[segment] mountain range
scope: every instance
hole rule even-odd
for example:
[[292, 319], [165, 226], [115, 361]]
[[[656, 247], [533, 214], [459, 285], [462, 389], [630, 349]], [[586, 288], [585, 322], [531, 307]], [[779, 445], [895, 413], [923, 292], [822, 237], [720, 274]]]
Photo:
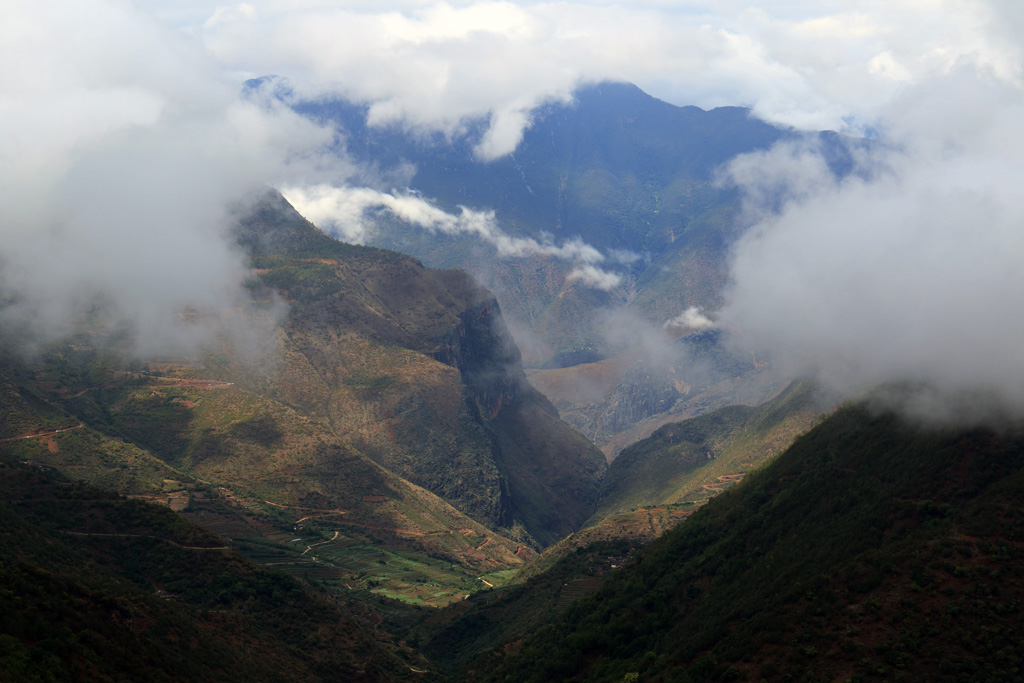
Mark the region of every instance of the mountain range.
[[[743, 230], [738, 196], [717, 181], [718, 168], [736, 155], [796, 137], [733, 109], [672, 108], [625, 84], [599, 84], [539, 110], [515, 154], [485, 165], [472, 156], [481, 121], [444, 140], [365, 125], [366, 108], [343, 102], [292, 103], [303, 114], [344, 124], [348, 154], [386, 168], [411, 167], [407, 191], [453, 213], [460, 205], [492, 211], [503, 234], [558, 243], [577, 237], [615, 260], [625, 288], [602, 291], [565, 278], [575, 263], [541, 255], [506, 259], [464, 236], [431, 234], [379, 211], [377, 246], [340, 243], [303, 218], [278, 192], [263, 189], [237, 208], [231, 235], [247, 259], [246, 299], [223, 320], [184, 310], [182, 319], [218, 331], [202, 349], [186, 357], [133, 357], [101, 303], [89, 309], [58, 343], [29, 354], [7, 328], [0, 341], [0, 515], [5, 520], [0, 673], [15, 680], [326, 680], [683, 681], [728, 680], [1014, 680], [1023, 656], [1014, 638], [1020, 600], [1021, 435], [1019, 429], [923, 428], [865, 402], [838, 406], [822, 398], [814, 378], [784, 378], [762, 359], [736, 353], [714, 326], [660, 324], [692, 305], [712, 312], [722, 294], [728, 245]], [[816, 135], [836, 174], [848, 172], [847, 140]], [[641, 331], [633, 339], [601, 333], [609, 325]]]
[[[727, 164], [739, 155], [762, 151], [782, 141], [816, 146], [838, 177], [850, 172], [856, 147], [869, 143], [828, 133], [804, 134], [766, 124], [738, 106], [704, 110], [667, 104], [626, 83], [607, 82], [580, 87], [569, 103], [553, 102], [537, 109], [514, 154], [484, 163], [473, 153], [487, 122], [469, 122], [454, 136], [424, 135], [395, 126], [368, 126], [366, 106], [341, 100], [295, 101], [283, 79], [249, 81], [249, 88], [274, 90], [300, 113], [344, 131], [343, 157], [386, 173], [406, 174], [396, 192], [410, 192], [454, 216], [466, 208], [493, 214], [495, 228], [510, 239], [530, 239], [553, 246], [579, 242], [601, 253], [598, 265], [620, 279], [619, 284], [603, 289], [571, 276], [580, 263], [538, 252], [507, 256], [473, 235], [424, 227], [380, 207], [363, 216], [373, 227], [362, 236], [366, 243], [412, 254], [431, 267], [463, 268], [495, 294], [537, 387], [561, 385], [559, 409], [564, 418], [601, 446], [609, 457], [671, 418], [677, 420], [732, 403], [758, 404], [785, 387], [786, 381], [765, 383], [763, 373], [740, 383], [720, 383], [754, 368], [733, 360], [731, 371], [694, 378], [692, 355], [672, 340], [696, 328], [666, 325], [688, 309], [713, 312], [720, 304], [727, 281], [729, 249], [746, 228], [740, 195], [728, 182]], [[639, 421], [665, 414], [646, 429], [617, 439]], [[656, 382], [667, 373], [680, 375], [668, 395]], [[560, 373], [560, 369], [607, 360], [602, 367]]]

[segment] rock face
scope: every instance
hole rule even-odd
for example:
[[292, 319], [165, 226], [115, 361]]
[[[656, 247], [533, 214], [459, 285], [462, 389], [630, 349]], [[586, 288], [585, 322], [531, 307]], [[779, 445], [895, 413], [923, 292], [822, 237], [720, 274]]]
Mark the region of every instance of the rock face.
[[277, 197], [267, 197], [240, 226], [240, 242], [249, 248], [259, 269], [255, 291], [275, 289], [291, 304], [282, 326], [278, 354], [283, 360], [268, 375], [240, 370], [242, 382], [262, 387], [286, 404], [311, 415], [325, 417], [339, 437], [378, 464], [440, 496], [481, 523], [544, 546], [573, 531], [593, 513], [605, 458], [585, 439], [561, 421], [552, 405], [526, 382], [519, 351], [506, 328], [496, 300], [463, 272], [426, 270], [417, 260], [391, 252], [343, 245], [323, 236]]

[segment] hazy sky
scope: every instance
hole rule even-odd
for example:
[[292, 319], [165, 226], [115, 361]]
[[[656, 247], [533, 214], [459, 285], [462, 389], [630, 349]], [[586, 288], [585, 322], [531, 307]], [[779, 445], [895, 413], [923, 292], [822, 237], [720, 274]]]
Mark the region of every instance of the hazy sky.
[[[290, 0], [238, 3], [162, 0], [5, 0], [0, 11], [0, 277], [8, 297], [7, 314], [47, 310], [45, 329], [59, 330], [66, 314], [91, 296], [104, 295], [138, 325], [143, 338], [168, 339], [183, 305], [215, 312], [235, 304], [242, 261], [221, 234], [226, 204], [260, 182], [298, 188], [350, 188], [359, 170], [319, 152], [335, 135], [279, 107], [241, 99], [238, 85], [244, 78], [277, 73], [307, 95], [336, 94], [371, 103], [371, 121], [455, 132], [466, 118], [490, 115], [492, 126], [476, 151], [483, 160], [512, 151], [538, 102], [566, 98], [582, 81], [627, 80], [676, 105], [748, 105], [763, 119], [790, 126], [879, 135], [890, 150], [862, 159], [860, 173], [840, 185], [824, 180], [814, 149], [780, 149], [734, 162], [728, 176], [746, 192], [753, 229], [736, 253], [733, 291], [719, 321], [798, 365], [827, 368], [838, 384], [859, 385], [853, 378], [912, 380], [970, 394], [981, 382], [1024, 406], [1024, 355], [1016, 346], [1024, 336], [1021, 219], [1024, 215], [1024, 87], [1022, 83], [1024, 4], [1016, 0], [781, 0], [777, 2], [321, 2]], [[488, 206], [458, 217], [435, 216], [407, 196], [382, 199], [415, 211], [437, 229], [467, 230], [497, 245], [506, 237], [486, 221]], [[766, 186], [789, 193], [780, 215], [769, 215], [758, 202]], [[579, 260], [579, 277], [600, 287], [599, 257]], [[554, 256], [589, 253], [586, 245], [519, 245], [507, 248], [550, 248]]]

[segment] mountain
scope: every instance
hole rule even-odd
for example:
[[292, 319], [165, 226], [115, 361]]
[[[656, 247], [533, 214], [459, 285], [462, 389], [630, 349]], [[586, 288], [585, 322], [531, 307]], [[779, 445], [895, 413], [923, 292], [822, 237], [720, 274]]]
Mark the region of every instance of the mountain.
[[[384, 177], [456, 216], [462, 207], [494, 212], [495, 227], [511, 238], [529, 238], [556, 245], [577, 239], [599, 250], [605, 258], [598, 265], [621, 276], [621, 283], [604, 291], [567, 277], [578, 263], [541, 254], [503, 257], [478, 237], [417, 227], [380, 208], [365, 218], [376, 227], [365, 236], [367, 243], [411, 254], [432, 267], [463, 268], [494, 293], [530, 367], [547, 369], [597, 362], [646, 348], [650, 339], [665, 337], [661, 325], [691, 307], [712, 311], [718, 307], [727, 278], [729, 248], [745, 229], [738, 192], [719, 182], [720, 169], [737, 155], [766, 149], [781, 141], [803, 141], [820, 147], [834, 173], [846, 174], [852, 166], [850, 149], [861, 143], [829, 133], [805, 136], [758, 121], [744, 108], [724, 107], [708, 111], [665, 103], [626, 83], [600, 83], [580, 87], [569, 102], [547, 103], [531, 113], [531, 121], [514, 153], [484, 163], [473, 152], [488, 122], [468, 120], [460, 131], [448, 136], [409, 132], [399, 126], [368, 126], [368, 106], [339, 100], [296, 101], [283, 80], [250, 81], [249, 87], [274, 89], [300, 113], [344, 130], [345, 157], [377, 170]], [[582, 404], [557, 405], [565, 418], [613, 456], [626, 444], [649, 435], [657, 425], [642, 433], [630, 433], [636, 421], [671, 410], [685, 392], [663, 383], [664, 371], [641, 366], [616, 377], [612, 386], [595, 399], [590, 378], [567, 372], [552, 380], [531, 372], [531, 380], [558, 404], [557, 396], [547, 391], [554, 384], [584, 396]], [[700, 398], [674, 410], [675, 421], [732, 403], [758, 404], [785, 386], [785, 381], [766, 388], [756, 372], [750, 378], [706, 389]], [[601, 371], [602, 382], [611, 382], [622, 363], [616, 360], [612, 372]], [[686, 360], [674, 358], [667, 362], [672, 373], [683, 369]], [[640, 398], [639, 411], [627, 409]]]
[[[258, 285], [285, 292], [292, 307], [286, 326], [288, 338], [279, 355], [286, 359], [273, 379], [262, 383], [273, 396], [307, 414], [325, 416], [337, 434], [348, 437], [353, 446], [379, 464], [442, 497], [485, 525], [510, 529], [517, 525], [544, 545], [576, 529], [592, 510], [604, 464], [598, 451], [562, 423], [552, 405], [526, 382], [518, 350], [507, 331], [495, 300], [461, 271], [431, 271], [410, 258], [379, 250], [358, 250], [330, 241], [335, 254], [352, 254], [334, 261], [323, 248], [304, 251], [299, 262], [252, 253], [260, 269]], [[276, 225], [299, 225], [300, 217], [281, 203]], [[278, 234], [260, 222], [258, 229], [264, 237]], [[253, 242], [244, 231], [242, 243]]]
[[367, 590], [427, 604], [445, 604], [477, 589], [482, 575], [493, 585], [544, 546], [575, 530], [592, 514], [606, 461], [598, 450], [563, 423], [550, 403], [529, 386], [494, 299], [462, 272], [428, 270], [413, 258], [389, 251], [343, 244], [323, 234], [295, 213], [279, 195], [267, 194], [240, 217], [236, 237], [251, 256], [250, 302], [227, 321], [219, 341], [198, 357], [133, 361], [94, 343], [90, 328], [33, 360], [5, 354], [0, 386], [8, 419], [0, 450], [10, 458], [55, 467], [69, 476], [175, 506], [195, 520], [237, 540], [253, 558], [355, 590]]
[[1012, 680], [1018, 676], [1024, 653], [1016, 634], [1024, 588], [1024, 556], [1018, 551], [1024, 528], [1019, 510], [1024, 497], [1024, 436], [1018, 429], [924, 430], [891, 415], [852, 406], [843, 408], [794, 443], [783, 455], [713, 500], [671, 532], [641, 550], [626, 567], [609, 575], [600, 589], [578, 600], [559, 616], [524, 640], [504, 645], [471, 678], [475, 680], [555, 681], [690, 680]]
[[391, 221], [370, 242], [412, 254], [437, 267], [464, 267], [495, 293], [514, 326], [529, 329], [542, 340], [541, 346], [529, 349], [530, 358], [542, 358], [555, 352], [603, 342], [593, 329], [599, 310], [631, 299], [633, 308], [666, 320], [692, 305], [713, 306], [725, 281], [724, 249], [737, 233], [735, 193], [715, 185], [715, 170], [735, 155], [768, 147], [791, 134], [751, 117], [747, 109], [725, 107], [711, 111], [669, 105], [626, 83], [603, 83], [579, 88], [570, 104], [548, 104], [531, 113], [532, 121], [515, 153], [484, 163], [472, 152], [485, 122], [469, 123], [467, 133], [450, 139], [409, 134], [396, 127], [371, 127], [366, 124], [367, 107], [342, 101], [298, 102], [295, 110], [313, 118], [338, 124], [346, 131], [346, 154], [385, 170], [411, 164], [415, 171], [408, 187], [453, 212], [461, 205], [495, 212], [501, 229], [513, 236], [539, 237], [546, 232], [557, 242], [577, 237], [599, 249], [633, 253], [633, 263], [618, 265], [636, 291], [601, 292], [564, 282], [571, 265], [548, 258], [501, 259], [464, 237], [430, 233]]

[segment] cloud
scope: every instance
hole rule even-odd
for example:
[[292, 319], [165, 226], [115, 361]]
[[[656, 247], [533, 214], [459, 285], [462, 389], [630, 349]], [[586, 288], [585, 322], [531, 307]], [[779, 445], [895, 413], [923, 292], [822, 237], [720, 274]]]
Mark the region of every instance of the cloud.
[[469, 119], [489, 119], [490, 125], [476, 152], [484, 160], [512, 152], [531, 120], [530, 111], [547, 100], [568, 101], [578, 84], [604, 80], [626, 80], [671, 103], [697, 106], [748, 105], [766, 120], [805, 129], [862, 130], [875, 124], [882, 109], [906, 88], [949, 72], [967, 58], [1004, 78], [1019, 76], [1020, 43], [1002, 17], [1018, 10], [1009, 2], [968, 3], [943, 0], [867, 0], [852, 7], [846, 2], [779, 1], [739, 7], [733, 3], [618, 3], [590, 0], [553, 3], [511, 2], [396, 2], [329, 4], [256, 0], [231, 6], [197, 4], [189, 19], [179, 12], [176, 20], [189, 25], [221, 62], [243, 74], [286, 74], [305, 97], [341, 96], [369, 104], [371, 124], [399, 124], [457, 135]]
[[[754, 203], [781, 197], [737, 245], [732, 267], [733, 284], [718, 322], [748, 344], [771, 350], [777, 359], [796, 369], [818, 371], [831, 386], [851, 396], [881, 384], [899, 388], [887, 395], [915, 414], [970, 421], [992, 415], [994, 405], [1003, 414], [1024, 415], [1024, 360], [1019, 341], [1024, 338], [1024, 268], [1024, 164], [1024, 90], [1010, 68], [996, 69], [983, 58], [908, 89], [884, 113], [886, 143], [859, 159], [859, 172], [838, 181], [825, 174], [813, 150], [779, 149], [733, 163], [734, 177]], [[756, 177], [773, 178], [774, 186], [792, 180], [788, 188], [767, 193]]]
[[595, 266], [589, 265], [575, 267], [566, 277], [566, 283], [578, 281], [592, 288], [610, 291], [622, 284], [623, 279], [621, 275], [607, 271]]
[[[318, 153], [334, 136], [279, 105], [243, 100], [238, 82], [226, 77], [200, 44], [125, 2], [16, 2], [5, 5], [0, 31], [0, 58], [7, 67], [0, 74], [0, 235], [0, 273], [6, 305], [0, 315], [8, 330], [41, 343], [68, 332], [68, 323], [84, 310], [101, 303], [115, 327], [130, 329], [140, 353], [182, 351], [210, 331], [194, 322], [224, 316], [243, 299], [244, 262], [225, 231], [231, 219], [227, 208], [271, 178], [335, 175], [340, 164]], [[182, 318], [184, 309], [200, 314]]]
[[[412, 192], [385, 192], [363, 187], [319, 185], [311, 187], [291, 186], [282, 187], [281, 192], [302, 215], [331, 234], [349, 242], [362, 243], [371, 238], [378, 228], [375, 212], [385, 211], [403, 222], [431, 232], [474, 237], [494, 247], [500, 258], [517, 258], [535, 255], [545, 256], [580, 264], [569, 273], [566, 282], [579, 281], [588, 286], [609, 291], [622, 283], [622, 277], [593, 265], [607, 259], [600, 251], [577, 237], [557, 244], [550, 240], [510, 236], [501, 229], [493, 211], [481, 211], [461, 206], [457, 215], [447, 212]], [[625, 256], [617, 252], [616, 257], [620, 260]]]
[[374, 209], [427, 229], [477, 236], [505, 255], [546, 254], [575, 264], [571, 278], [611, 288], [617, 276], [600, 267], [629, 257], [600, 253], [583, 243], [509, 237], [488, 211], [466, 208], [450, 214], [413, 195], [351, 190], [346, 197], [316, 188], [337, 187], [365, 172], [336, 157], [343, 140], [269, 100], [241, 98], [238, 85], [245, 77], [282, 73], [307, 97], [340, 95], [369, 105], [370, 123], [457, 134], [473, 119], [490, 122], [476, 153], [486, 160], [513, 150], [538, 103], [568, 100], [577, 84], [608, 79], [631, 81], [669, 102], [704, 106], [747, 104], [765, 119], [797, 127], [876, 131], [886, 143], [860, 159], [858, 173], [832, 182], [814, 148], [792, 146], [735, 162], [731, 178], [746, 190], [753, 231], [737, 246], [729, 304], [719, 320], [740, 336], [755, 337], [795, 364], [817, 366], [847, 387], [894, 379], [938, 386], [948, 393], [986, 391], [1024, 404], [1013, 381], [1024, 368], [1014, 355], [1021, 284], [1022, 52], [1023, 9], [1011, 0], [966, 3], [949, 0], [784, 1], [739, 7], [733, 3], [499, 2], [354, 2], [255, 0], [247, 4], [153, 1], [146, 7], [117, 0], [10, 0], [0, 23], [0, 237], [0, 270], [5, 296], [4, 322], [32, 319], [38, 335], [55, 334], [90, 300], [103, 300], [152, 344], [192, 334], [179, 320], [183, 307], [224, 312], [237, 302], [244, 261], [225, 237], [226, 207], [260, 183], [305, 190], [310, 204], [343, 217], [339, 233], [358, 242]]
[[697, 331], [714, 327], [715, 323], [711, 319], [704, 315], [699, 307], [693, 306], [688, 308], [677, 316], [667, 321], [663, 325], [663, 329], [673, 329], [691, 331]]

